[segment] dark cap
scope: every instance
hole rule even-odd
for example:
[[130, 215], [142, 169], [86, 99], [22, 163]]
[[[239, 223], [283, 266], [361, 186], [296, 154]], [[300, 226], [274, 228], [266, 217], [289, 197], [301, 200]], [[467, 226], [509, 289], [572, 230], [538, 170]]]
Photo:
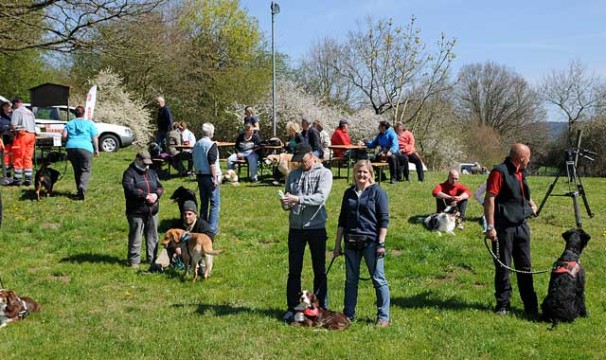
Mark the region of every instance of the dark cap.
[[296, 162], [300, 162], [305, 155], [313, 151], [311, 146], [309, 144], [305, 143], [299, 143], [296, 148], [294, 152], [294, 154], [291, 161]]
[[149, 165], [153, 164], [150, 154], [147, 150], [142, 150], [136, 154], [136, 158], [143, 161], [143, 163]]
[[183, 204], [182, 210], [183, 212], [188, 211], [190, 211], [197, 214], [197, 207], [194, 201], [190, 200], [186, 200]]
[[344, 127], [342, 126], [347, 125], [351, 123], [346, 119], [341, 119], [339, 122], [339, 127]]

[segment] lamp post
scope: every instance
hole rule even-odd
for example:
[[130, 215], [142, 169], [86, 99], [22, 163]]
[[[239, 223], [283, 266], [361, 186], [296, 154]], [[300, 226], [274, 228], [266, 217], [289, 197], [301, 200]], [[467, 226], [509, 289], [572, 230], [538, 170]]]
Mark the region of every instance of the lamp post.
[[275, 54], [275, 40], [274, 29], [275, 15], [280, 12], [280, 8], [278, 4], [272, 1], [271, 3], [272, 25], [272, 111], [273, 131], [273, 135], [275, 138], [277, 133], [276, 116], [276, 77]]

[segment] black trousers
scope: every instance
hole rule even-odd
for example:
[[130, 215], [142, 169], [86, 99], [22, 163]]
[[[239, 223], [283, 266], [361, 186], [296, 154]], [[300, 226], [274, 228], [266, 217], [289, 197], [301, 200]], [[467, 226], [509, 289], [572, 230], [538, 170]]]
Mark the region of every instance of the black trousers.
[[[466, 220], [466, 209], [468, 202], [468, 200], [464, 200], [459, 202], [458, 201], [457, 208], [460, 213], [460, 216], [462, 220]], [[436, 212], [443, 212], [446, 208], [448, 206], [445, 200], [436, 198]]]
[[[500, 261], [510, 268], [513, 260], [515, 270], [531, 271], [530, 242], [530, 231], [528, 223], [515, 226], [496, 226], [499, 247], [498, 252]], [[495, 287], [495, 296], [498, 307], [509, 307], [512, 288], [509, 277], [511, 272], [503, 268], [495, 260], [495, 275], [494, 279]], [[531, 274], [516, 273], [520, 295], [523, 303], [525, 311], [529, 313], [536, 312], [538, 307], [537, 298], [533, 284], [533, 278]], [[493, 250], [496, 254], [496, 244], [493, 243]]]
[[415, 152], [409, 155], [399, 152], [397, 156], [399, 164], [399, 176], [398, 174], [399, 179], [405, 179], [406, 181], [410, 181], [409, 162], [411, 162], [415, 165], [418, 179], [420, 181], [424, 181], [424, 173], [422, 160], [420, 158]]
[[327, 308], [327, 300], [326, 259], [326, 243], [328, 236], [325, 228], [321, 229], [312, 229], [306, 230], [290, 229], [288, 237], [289, 263], [289, 268], [287, 284], [287, 306], [290, 311], [299, 304], [299, 294], [301, 291], [301, 276], [306, 244], [309, 244], [311, 254], [312, 266], [314, 275], [313, 290], [317, 295], [321, 307]]

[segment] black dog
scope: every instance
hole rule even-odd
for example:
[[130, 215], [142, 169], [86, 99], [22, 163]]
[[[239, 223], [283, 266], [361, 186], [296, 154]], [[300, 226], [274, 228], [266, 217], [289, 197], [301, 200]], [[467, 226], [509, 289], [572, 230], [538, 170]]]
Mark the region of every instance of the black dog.
[[178, 203], [178, 206], [181, 213], [183, 212], [183, 206], [185, 202], [185, 201], [190, 200], [195, 201], [193, 202], [197, 205], [195, 206], [198, 207], [198, 203], [197, 201], [195, 192], [182, 186], [178, 187], [180, 188], [177, 188], [170, 198], [172, 200]]
[[43, 187], [46, 191], [46, 196], [52, 196], [52, 193], [54, 185], [58, 180], [60, 175], [60, 172], [54, 169], [50, 168], [50, 162], [45, 162], [41, 167], [35, 174], [35, 189], [36, 197], [37, 201], [40, 201], [40, 193]]
[[576, 230], [572, 229], [563, 233], [562, 236], [566, 241], [565, 251], [555, 263], [552, 271], [547, 296], [542, 304], [543, 319], [552, 323], [554, 327], [559, 322], [573, 322], [578, 316], [587, 317], [587, 311], [585, 305], [585, 272], [579, 261], [579, 257], [591, 237], [581, 229]]

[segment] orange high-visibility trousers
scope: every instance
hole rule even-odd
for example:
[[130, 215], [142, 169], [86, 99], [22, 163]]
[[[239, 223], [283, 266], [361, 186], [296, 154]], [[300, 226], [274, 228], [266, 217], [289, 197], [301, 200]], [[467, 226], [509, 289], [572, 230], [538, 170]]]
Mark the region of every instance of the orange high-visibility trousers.
[[35, 134], [24, 131], [19, 131], [15, 137], [13, 143], [12, 149], [13, 155], [13, 165], [15, 170], [29, 169], [33, 169], [33, 159], [35, 143]]

